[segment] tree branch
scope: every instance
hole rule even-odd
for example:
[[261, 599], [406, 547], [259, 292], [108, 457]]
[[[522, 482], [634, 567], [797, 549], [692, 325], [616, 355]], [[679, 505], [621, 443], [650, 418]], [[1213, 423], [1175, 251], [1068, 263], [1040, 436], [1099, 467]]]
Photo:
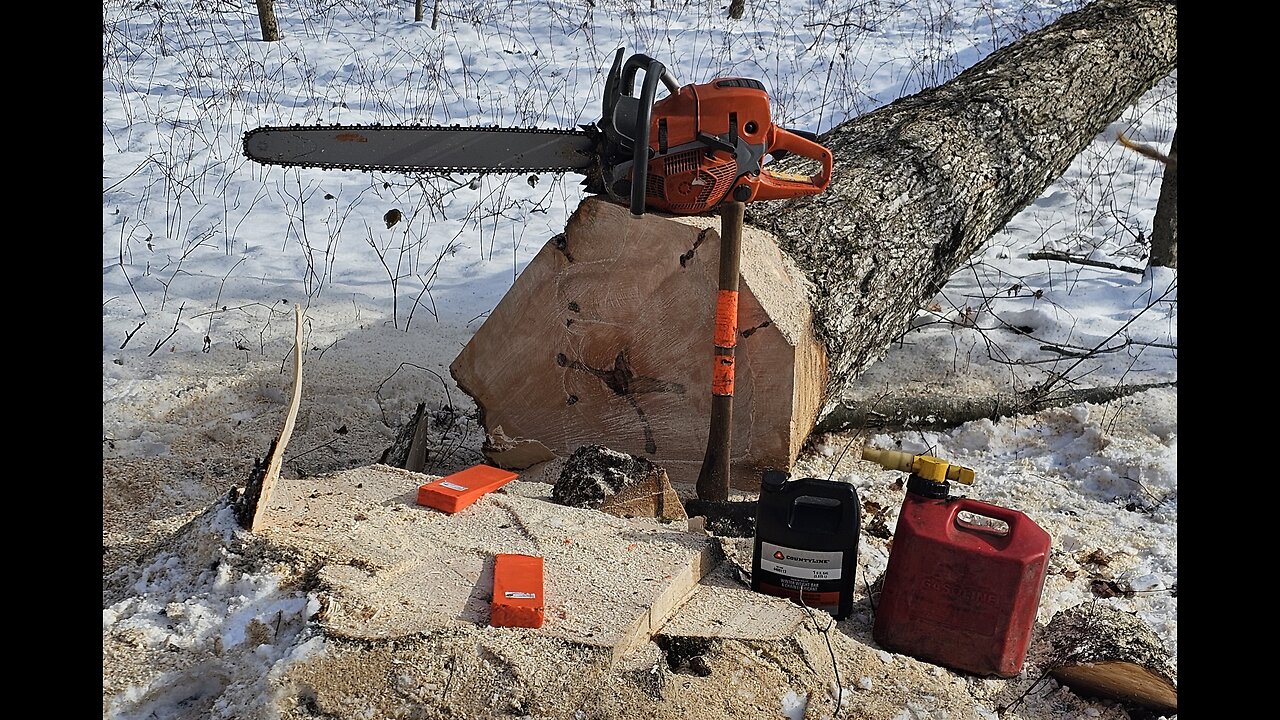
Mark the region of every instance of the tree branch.
[[1041, 251], [1028, 254], [1028, 260], [1053, 260], [1095, 267], [1117, 270], [1140, 275], [1144, 273], [1144, 269], [1131, 266], [1125, 266], [1103, 261], [1099, 261], [1055, 251]]
[[1075, 389], [1046, 393], [1041, 386], [1018, 392], [1002, 393], [981, 397], [959, 397], [948, 394], [903, 395], [843, 401], [817, 424], [815, 432], [822, 433], [867, 429], [889, 431], [950, 428], [978, 419], [997, 419], [1085, 402], [1099, 404], [1153, 389], [1177, 386], [1177, 381], [1170, 382]]

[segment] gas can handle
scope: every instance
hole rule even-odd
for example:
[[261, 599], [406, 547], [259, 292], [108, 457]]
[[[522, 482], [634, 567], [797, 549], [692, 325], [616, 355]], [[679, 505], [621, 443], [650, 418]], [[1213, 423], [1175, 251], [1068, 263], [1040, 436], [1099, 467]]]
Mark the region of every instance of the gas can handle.
[[1015, 510], [969, 498], [959, 498], [951, 503], [951, 522], [956, 523], [960, 512], [967, 511], [980, 516], [988, 517], [1005, 522], [1010, 530], [1005, 536], [1011, 540], [1025, 514]]

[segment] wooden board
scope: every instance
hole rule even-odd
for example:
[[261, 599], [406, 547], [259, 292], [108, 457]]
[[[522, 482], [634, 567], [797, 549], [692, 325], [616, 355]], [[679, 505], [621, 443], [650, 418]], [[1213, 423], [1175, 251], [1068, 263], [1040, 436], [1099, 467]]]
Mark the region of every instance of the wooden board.
[[722, 557], [718, 543], [708, 536], [687, 532], [683, 523], [664, 523], [651, 519], [623, 519], [594, 510], [564, 507], [549, 501], [551, 485], [517, 480], [453, 515], [415, 504], [417, 488], [432, 477], [380, 464], [318, 477], [279, 480], [259, 534], [269, 541], [317, 556], [323, 599], [320, 623], [329, 635], [365, 640], [388, 640], [465, 624], [488, 626], [494, 556], [502, 552], [535, 555], [545, 558], [545, 624], [534, 632], [611, 650], [616, 663], [646, 643]]
[[702, 579], [696, 590], [673, 617], [662, 627], [661, 634], [674, 637], [716, 638], [748, 640], [782, 640], [793, 636], [807, 617], [803, 608], [787, 599], [755, 592], [732, 576], [736, 571], [732, 563], [724, 562]]

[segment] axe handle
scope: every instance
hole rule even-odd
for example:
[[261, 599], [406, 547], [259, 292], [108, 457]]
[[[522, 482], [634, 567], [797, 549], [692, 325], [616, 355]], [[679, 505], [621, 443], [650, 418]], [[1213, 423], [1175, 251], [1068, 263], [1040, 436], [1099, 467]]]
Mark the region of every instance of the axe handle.
[[740, 269], [741, 241], [745, 203], [737, 201], [728, 201], [721, 208], [721, 235], [718, 288], [715, 321], [710, 428], [706, 451], [696, 486], [697, 498], [707, 501], [727, 501], [730, 484], [730, 467], [735, 354], [737, 333], [737, 306]]

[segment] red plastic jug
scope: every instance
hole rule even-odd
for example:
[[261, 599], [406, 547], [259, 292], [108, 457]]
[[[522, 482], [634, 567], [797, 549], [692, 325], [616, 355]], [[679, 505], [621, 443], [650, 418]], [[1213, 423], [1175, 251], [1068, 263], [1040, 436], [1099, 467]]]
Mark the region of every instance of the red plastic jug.
[[948, 464], [935, 458], [919, 456], [916, 471], [911, 475], [895, 531], [880, 597], [875, 607], [873, 638], [883, 648], [947, 667], [977, 674], [1012, 678], [1022, 670], [1046, 577], [1051, 537], [1020, 511], [961, 497], [950, 497], [946, 475]]

